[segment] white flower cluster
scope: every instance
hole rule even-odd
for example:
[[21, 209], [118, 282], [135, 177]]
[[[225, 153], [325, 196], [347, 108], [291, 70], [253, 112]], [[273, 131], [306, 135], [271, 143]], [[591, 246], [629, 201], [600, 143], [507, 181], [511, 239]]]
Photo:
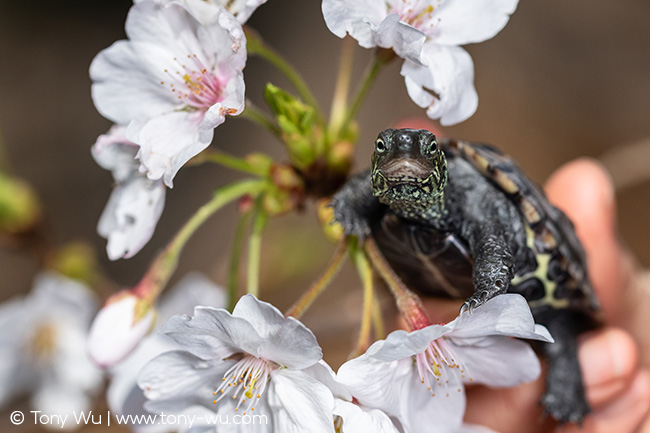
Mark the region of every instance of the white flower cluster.
[[[535, 324], [526, 301], [520, 295], [502, 295], [491, 300], [471, 314], [465, 314], [445, 325], [432, 325], [414, 332], [396, 331], [372, 345], [364, 355], [346, 362], [335, 375], [322, 359], [322, 352], [312, 332], [296, 319], [283, 316], [278, 309], [247, 294], [238, 303], [232, 313], [213, 307], [195, 307], [193, 315], [173, 316], [160, 331], [176, 342], [177, 350], [162, 353], [143, 367], [137, 380], [147, 400], [143, 407], [154, 413], [190, 413], [207, 422], [192, 427], [198, 431], [244, 431], [267, 432], [313, 432], [334, 433], [336, 424], [346, 433], [384, 432], [391, 433], [486, 431], [463, 424], [465, 405], [465, 383], [474, 383], [497, 387], [508, 387], [536, 379], [540, 373], [540, 363], [528, 343], [513, 338], [553, 341], [546, 329]], [[209, 424], [210, 414], [226, 419], [228, 415], [264, 415], [269, 422], [255, 425], [217, 426]]]
[[246, 61], [246, 42], [242, 25], [256, 7], [266, 1], [140, 0], [135, 2], [128, 15], [125, 27], [128, 40], [118, 41], [95, 57], [90, 68], [93, 101], [99, 112], [119, 126], [100, 138], [93, 148], [93, 156], [101, 166], [112, 171], [117, 185], [99, 224], [98, 233], [108, 239], [107, 251], [110, 259], [127, 258], [137, 253], [151, 238], [164, 206], [165, 186], [172, 187], [174, 176], [185, 163], [207, 147], [212, 141], [214, 128], [223, 123], [227, 115], [238, 115], [244, 110], [244, 86], [243, 71]]
[[[85, 350], [89, 324], [97, 309], [99, 299], [83, 284], [48, 270], [36, 278], [32, 292], [26, 296], [14, 298], [0, 306], [0, 408], [7, 408], [7, 404], [18, 396], [29, 394], [32, 409], [40, 411], [47, 416], [72, 417], [75, 412], [86, 411], [92, 408], [93, 399], [101, 389], [104, 376], [87, 355]], [[72, 423], [67, 423], [67, 429], [74, 427]]]
[[427, 110], [429, 118], [440, 119], [442, 125], [456, 124], [469, 118], [477, 109], [478, 97], [473, 84], [474, 75], [472, 58], [460, 45], [485, 41], [494, 36], [506, 25], [519, 0], [497, 0], [493, 1], [469, 0], [323, 0], [322, 8], [327, 27], [340, 38], [348, 33], [365, 48], [378, 47], [394, 50], [396, 54], [405, 59], [401, 72], [405, 79], [407, 91], [414, 102]]

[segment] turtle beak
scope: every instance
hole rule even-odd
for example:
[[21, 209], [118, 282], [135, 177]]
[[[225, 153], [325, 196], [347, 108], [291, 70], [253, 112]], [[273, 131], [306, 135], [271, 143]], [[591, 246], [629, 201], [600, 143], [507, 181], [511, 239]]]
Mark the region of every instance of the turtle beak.
[[393, 186], [398, 184], [420, 182], [427, 178], [431, 173], [431, 169], [425, 166], [415, 159], [409, 158], [400, 158], [389, 161], [385, 166], [380, 169], [380, 171], [384, 178]]

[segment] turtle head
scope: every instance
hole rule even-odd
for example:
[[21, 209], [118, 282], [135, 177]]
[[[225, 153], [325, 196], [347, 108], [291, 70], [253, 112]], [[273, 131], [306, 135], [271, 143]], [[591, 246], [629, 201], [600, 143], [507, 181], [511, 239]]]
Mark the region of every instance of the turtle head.
[[438, 145], [435, 135], [426, 130], [402, 129], [388, 129], [381, 132], [376, 140], [372, 160], [372, 174], [371, 178], [373, 194], [383, 203], [393, 208], [405, 207], [426, 209], [434, 204], [440, 204], [443, 197], [443, 191], [447, 183], [448, 174], [446, 158]]

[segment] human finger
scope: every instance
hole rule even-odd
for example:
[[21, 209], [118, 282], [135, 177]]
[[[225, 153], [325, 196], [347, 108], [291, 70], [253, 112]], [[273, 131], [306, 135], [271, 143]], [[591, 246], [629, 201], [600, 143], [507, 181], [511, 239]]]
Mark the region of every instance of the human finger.
[[586, 252], [590, 277], [601, 302], [607, 318], [611, 319], [617, 316], [621, 298], [621, 291], [627, 286], [630, 275], [630, 268], [625, 261], [625, 257], [616, 234], [616, 218], [614, 192], [610, 178], [602, 165], [591, 159], [583, 158], [568, 163], [556, 171], [549, 179], [545, 188], [551, 202], [565, 212], [575, 225], [577, 234], [583, 245]]
[[[586, 419], [590, 419], [604, 410], [607, 414], [596, 417], [597, 422], [594, 428], [611, 424], [614, 417], [618, 417], [618, 409], [610, 407], [613, 403], [627, 396], [633, 379], [637, 373], [638, 355], [635, 343], [627, 333], [615, 328], [607, 328], [584, 337], [580, 342], [579, 352], [587, 398], [594, 411]], [[466, 422], [483, 425], [502, 433], [519, 432], [538, 433], [554, 431], [555, 425], [554, 420], [544, 416], [539, 401], [544, 389], [544, 380], [541, 378], [536, 381], [512, 388], [495, 390], [483, 387], [473, 387], [468, 389], [468, 400]], [[590, 429], [581, 433], [591, 433]]]

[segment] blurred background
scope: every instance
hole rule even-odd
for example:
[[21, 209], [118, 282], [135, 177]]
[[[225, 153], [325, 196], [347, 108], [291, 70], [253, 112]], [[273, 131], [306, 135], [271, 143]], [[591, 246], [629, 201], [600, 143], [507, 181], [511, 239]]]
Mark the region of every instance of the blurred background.
[[[606, 0], [522, 1], [506, 28], [491, 41], [466, 47], [475, 62], [475, 83], [479, 96], [479, 110], [466, 123], [444, 129], [447, 135], [491, 143], [511, 154], [534, 180], [541, 184], [561, 164], [579, 157], [604, 158], [617, 185], [618, 216], [621, 238], [644, 266], [650, 265], [650, 119], [650, 2], [643, 0]], [[0, 135], [15, 175], [26, 180], [36, 189], [45, 210], [44, 230], [50, 247], [78, 239], [90, 243], [104, 273], [119, 286], [131, 286], [139, 280], [153, 256], [197, 208], [208, 200], [213, 189], [240, 176], [212, 165], [184, 168], [176, 178], [154, 237], [133, 259], [110, 262], [105, 255], [105, 241], [96, 234], [96, 224], [112, 188], [112, 176], [94, 163], [89, 147], [111, 124], [93, 109], [88, 68], [95, 54], [124, 36], [124, 22], [131, 1], [34, 0], [0, 1]], [[248, 23], [301, 71], [327, 113], [335, 81], [341, 41], [327, 30], [322, 18], [319, 1], [271, 0], [257, 10]], [[335, 247], [324, 238], [311, 205], [303, 214], [272, 219], [263, 241], [262, 296], [284, 310], [324, 268]], [[323, 347], [335, 347], [332, 364], [342, 361], [354, 344], [353, 324], [359, 319], [361, 296], [354, 270], [349, 266], [304, 321], [315, 330]], [[354, 172], [368, 167], [371, 145], [378, 132], [404, 118], [425, 116], [408, 97], [399, 70], [401, 62], [395, 62], [382, 71], [359, 115], [360, 142]], [[229, 207], [205, 224], [187, 246], [175, 279], [192, 270], [199, 270], [223, 284], [236, 213]], [[0, 247], [0, 302], [29, 290], [40, 264], [21, 242], [8, 242]], [[216, 130], [214, 145], [240, 156], [259, 150], [281, 157], [283, 146], [265, 131], [243, 119], [231, 118]], [[262, 106], [264, 86], [268, 81], [290, 90], [288, 82], [266, 62], [253, 56], [244, 70], [248, 97]], [[355, 75], [359, 78], [369, 61], [369, 51], [356, 48]], [[332, 324], [332, 310], [340, 320]]]

